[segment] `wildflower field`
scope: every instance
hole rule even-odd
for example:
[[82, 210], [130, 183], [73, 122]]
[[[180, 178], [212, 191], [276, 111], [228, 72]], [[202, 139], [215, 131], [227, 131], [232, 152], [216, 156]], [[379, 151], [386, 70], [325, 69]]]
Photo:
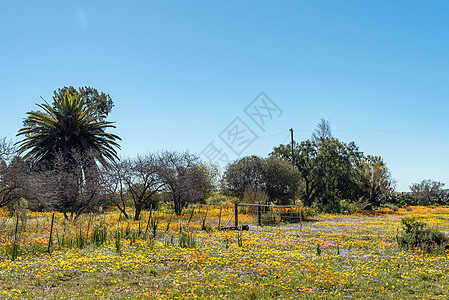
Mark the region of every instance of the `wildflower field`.
[[1, 214], [0, 283], [0, 299], [181, 299], [271, 299], [275, 298], [300, 299], [444, 299], [448, 297], [449, 275], [449, 252], [426, 254], [419, 251], [401, 251], [397, 245], [397, 235], [402, 232], [401, 218], [414, 216], [420, 218], [430, 226], [446, 233], [449, 229], [449, 207], [412, 207], [394, 212], [387, 209], [369, 214], [340, 215], [334, 214], [320, 214], [306, 222], [262, 227], [255, 225], [252, 216], [240, 214], [240, 223], [250, 224], [250, 231], [216, 231], [218, 216], [225, 222], [232, 217], [232, 209], [198, 211], [193, 218], [188, 209], [181, 218], [162, 211], [144, 213], [141, 221], [124, 220], [116, 211], [82, 215], [76, 222], [65, 221], [61, 214], [55, 213], [51, 242], [49, 243], [52, 213], [31, 213], [14, 218], [6, 210]]

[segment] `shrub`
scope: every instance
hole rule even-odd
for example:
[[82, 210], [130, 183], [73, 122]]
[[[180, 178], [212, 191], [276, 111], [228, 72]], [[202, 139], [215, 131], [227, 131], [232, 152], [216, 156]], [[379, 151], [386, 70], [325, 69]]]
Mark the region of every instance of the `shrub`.
[[123, 235], [123, 234], [119, 228], [117, 228], [115, 236], [114, 241], [115, 248], [117, 253], [120, 253], [121, 247], [121, 239]]
[[425, 222], [421, 221], [415, 217], [405, 217], [401, 219], [401, 222], [406, 233], [411, 233], [415, 231], [422, 231], [427, 224]]
[[243, 241], [241, 233], [242, 232], [238, 232], [237, 237], [237, 241], [238, 247], [243, 247]]
[[232, 203], [236, 203], [240, 202], [238, 198], [230, 196], [228, 196], [218, 193], [216, 193], [207, 198], [206, 202], [207, 204], [218, 205], [227, 205]]
[[443, 250], [449, 240], [444, 233], [437, 231], [439, 230], [433, 229], [425, 228], [426, 224], [425, 222], [421, 221], [414, 217], [403, 217], [401, 222], [405, 231], [402, 235], [397, 237], [397, 241], [400, 248], [408, 250], [419, 249], [425, 252], [430, 253], [435, 251], [439, 252]]
[[386, 204], [381, 204], [381, 207], [388, 208], [394, 211], [398, 211], [399, 209], [400, 208], [396, 205], [391, 203], [384, 203]]
[[23, 197], [15, 201], [11, 202], [7, 206], [10, 212], [10, 216], [12, 217], [18, 215], [20, 219], [21, 223], [21, 230], [24, 231], [26, 230], [26, 226], [28, 219], [28, 211], [29, 213], [28, 206], [28, 201], [24, 198]]
[[322, 212], [327, 213], [339, 213], [341, 212], [341, 208], [339, 203], [335, 202], [332, 202], [327, 204], [322, 207]]
[[153, 238], [155, 238], [157, 233], [158, 222], [156, 218], [154, 217], [153, 217], [150, 222], [150, 228], [152, 235]]
[[151, 199], [144, 204], [143, 208], [147, 210], [157, 210], [159, 207], [161, 203], [167, 202], [170, 200], [167, 194], [163, 193], [156, 193], [151, 196]]
[[349, 200], [341, 200], [340, 203], [340, 212], [345, 213], [353, 213], [359, 210], [360, 210], [360, 208], [356, 203], [348, 201]]
[[393, 204], [399, 207], [410, 206], [414, 206], [419, 204], [419, 201], [414, 197], [410, 194], [404, 193], [399, 194], [395, 193], [392, 193], [381, 197], [376, 201], [372, 203], [375, 206], [381, 206], [388, 203]]

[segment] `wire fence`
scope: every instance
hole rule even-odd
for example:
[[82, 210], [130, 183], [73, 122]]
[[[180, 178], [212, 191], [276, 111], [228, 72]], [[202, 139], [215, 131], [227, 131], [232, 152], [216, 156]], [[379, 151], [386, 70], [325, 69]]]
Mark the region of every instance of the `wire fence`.
[[[238, 203], [221, 206], [217, 205], [199, 205], [191, 207], [187, 225], [194, 224], [200, 224], [203, 228], [206, 224], [221, 230], [248, 230], [250, 226], [271, 226], [286, 223], [301, 223], [314, 214], [311, 209], [293, 205], [272, 205], [245, 203]], [[183, 218], [182, 214], [178, 219]]]

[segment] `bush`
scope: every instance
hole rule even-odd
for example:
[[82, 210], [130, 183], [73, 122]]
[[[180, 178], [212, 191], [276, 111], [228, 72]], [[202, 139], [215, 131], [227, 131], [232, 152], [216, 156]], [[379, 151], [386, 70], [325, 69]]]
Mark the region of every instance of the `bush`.
[[28, 219], [28, 211], [29, 213], [28, 206], [28, 201], [24, 198], [23, 197], [15, 201], [11, 202], [7, 206], [10, 212], [10, 216], [13, 217], [18, 215], [20, 219], [21, 223], [21, 230], [26, 230], [26, 226]]
[[421, 221], [414, 217], [404, 217], [401, 222], [405, 231], [402, 235], [397, 237], [398, 246], [403, 249], [409, 250], [418, 249], [428, 253], [435, 252], [439, 252], [443, 251], [449, 240], [444, 233], [437, 231], [439, 230], [433, 229], [425, 228], [426, 224], [425, 222]]
[[314, 203], [312, 206], [313, 209], [319, 212], [328, 213], [340, 213], [341, 211], [341, 207], [339, 202], [333, 202], [326, 204], [318, 203]]
[[373, 202], [374, 207], [375, 206], [380, 206], [390, 203], [388, 204], [393, 204], [397, 206], [398, 207], [410, 206], [414, 206], [419, 204], [419, 201], [414, 197], [410, 194], [402, 193], [400, 194], [394, 193], [388, 195], [380, 197], [377, 201]]
[[396, 205], [391, 203], [384, 203], [386, 204], [382, 204], [381, 207], [386, 208], [388, 208], [394, 211], [398, 211], [399, 209], [400, 208]]
[[356, 203], [350, 202], [347, 200], [341, 200], [340, 203], [340, 212], [345, 213], [349, 213], [349, 214], [360, 210], [360, 207]]
[[207, 204], [216, 205], [226, 205], [240, 202], [238, 198], [230, 196], [225, 195], [220, 193], [216, 193], [207, 198], [206, 202]]

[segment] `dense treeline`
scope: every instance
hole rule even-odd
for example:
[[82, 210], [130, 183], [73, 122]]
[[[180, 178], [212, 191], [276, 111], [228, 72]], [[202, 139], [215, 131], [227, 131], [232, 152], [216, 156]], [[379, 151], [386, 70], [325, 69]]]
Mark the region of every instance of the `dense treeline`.
[[[378, 156], [364, 155], [354, 142], [345, 143], [332, 136], [329, 122], [322, 119], [311, 139], [290, 145], [279, 145], [265, 158], [254, 156], [243, 157], [228, 165], [219, 181], [217, 167], [199, 160], [198, 156], [185, 152], [163, 151], [119, 159], [118, 154], [120, 137], [106, 131], [115, 127], [114, 123], [106, 120], [113, 107], [112, 97], [89, 87], [80, 88], [66, 87], [54, 92], [53, 102], [38, 105], [40, 110], [28, 112], [18, 136], [24, 137], [17, 145], [4, 138], [0, 140], [0, 207], [8, 205], [12, 207], [26, 203], [31, 210], [57, 210], [62, 212], [66, 218], [75, 218], [104, 204], [115, 205], [126, 218], [139, 219], [142, 209], [155, 208], [163, 201], [172, 203], [175, 212], [179, 215], [189, 203], [205, 202], [212, 193], [224, 193], [246, 202], [286, 205], [291, 204], [300, 204], [331, 212], [350, 211], [359, 208], [384, 205], [449, 204], [448, 195], [441, 190], [444, 184], [436, 181], [427, 180], [411, 185], [412, 194], [398, 194], [394, 192], [394, 181], [383, 159]], [[129, 216], [129, 206], [134, 208], [133, 216]]]
[[267, 159], [254, 156], [245, 157], [236, 161], [228, 166], [223, 177], [223, 189], [227, 194], [244, 199], [245, 193], [259, 192], [259, 198], [265, 198], [270, 202], [278, 204], [294, 204], [298, 199], [306, 206], [314, 206], [319, 210], [331, 212], [351, 211], [359, 209], [391, 204], [398, 205], [413, 205], [444, 204], [449, 203], [448, 195], [442, 191], [443, 183], [427, 180], [411, 186], [412, 194], [398, 194], [394, 192], [395, 182], [382, 157], [363, 154], [354, 142], [347, 144], [333, 137], [331, 133], [329, 122], [322, 119], [311, 139], [291, 145], [280, 145], [274, 148]]

